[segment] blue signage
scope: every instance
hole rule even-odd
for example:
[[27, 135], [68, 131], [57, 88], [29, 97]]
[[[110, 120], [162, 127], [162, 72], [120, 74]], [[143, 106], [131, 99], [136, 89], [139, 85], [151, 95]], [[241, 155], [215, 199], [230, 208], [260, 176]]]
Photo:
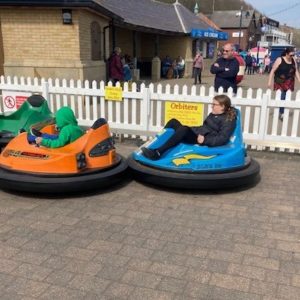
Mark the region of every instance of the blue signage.
[[191, 34], [192, 37], [195, 38], [210, 38], [220, 40], [228, 40], [228, 33], [220, 31], [215, 30], [211, 28], [207, 29], [192, 29]]

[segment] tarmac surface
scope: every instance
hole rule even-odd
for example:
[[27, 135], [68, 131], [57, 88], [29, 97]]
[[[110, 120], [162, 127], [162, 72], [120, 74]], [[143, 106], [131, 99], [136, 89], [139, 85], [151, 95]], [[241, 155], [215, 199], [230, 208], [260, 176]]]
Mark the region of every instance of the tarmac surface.
[[[300, 299], [300, 173], [300, 155], [289, 154], [250, 152], [261, 164], [261, 181], [252, 188], [220, 192], [196, 192], [162, 189], [144, 185], [133, 180], [128, 180], [119, 185], [94, 194], [57, 198], [42, 198], [37, 196], [0, 192], [0, 299], [154, 299], [231, 299], [264, 299]], [[132, 141], [116, 144], [119, 153], [127, 156], [137, 147]]]
[[[260, 152], [248, 152], [261, 164], [261, 181], [249, 189], [239, 189], [223, 192], [212, 192], [169, 190], [144, 185], [133, 180], [128, 180], [117, 186], [95, 193], [57, 198], [48, 198], [0, 191], [0, 299], [18, 300], [49, 299], [80, 299], [187, 300], [191, 299], [218, 300], [253, 300], [300, 299], [300, 154]], [[137, 148], [137, 141], [126, 141], [116, 144], [118, 152], [126, 156]]]
[[[240, 87], [244, 90], [246, 90], [251, 87], [255, 92], [258, 88], [265, 90], [267, 89], [268, 79], [269, 74], [265, 74], [261, 75], [257, 74], [251, 75], [245, 75], [244, 78], [241, 83], [238, 84], [238, 87]], [[158, 82], [154, 82], [154, 84], [161, 83], [164, 87], [164, 85], [169, 84], [173, 86], [176, 84], [180, 86], [180, 87], [184, 85], [190, 86], [194, 84], [194, 79], [190, 78], [183, 78], [179, 79], [162, 79]], [[207, 87], [210, 87], [214, 85], [214, 75], [210, 74], [209, 70], [205, 69], [202, 74], [202, 81], [201, 85], [203, 85]], [[296, 79], [295, 86], [295, 91], [296, 91], [300, 90], [300, 84]], [[151, 80], [144, 80], [145, 83], [148, 84], [152, 82]], [[198, 82], [197, 86], [200, 87], [200, 85]]]

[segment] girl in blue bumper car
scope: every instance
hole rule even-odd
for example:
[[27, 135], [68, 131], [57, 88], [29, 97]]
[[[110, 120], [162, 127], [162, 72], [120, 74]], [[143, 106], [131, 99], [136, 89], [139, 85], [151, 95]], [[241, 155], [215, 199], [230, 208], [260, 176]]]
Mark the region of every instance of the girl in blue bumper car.
[[174, 134], [162, 145], [156, 149], [151, 149], [144, 147], [141, 149], [144, 156], [149, 159], [153, 160], [157, 160], [162, 156], [164, 152], [182, 142], [189, 144], [197, 144], [210, 147], [221, 146], [227, 144], [236, 126], [236, 121], [237, 113], [235, 108], [231, 106], [231, 99], [226, 95], [218, 95], [213, 98], [212, 107], [212, 111], [205, 120], [202, 126], [195, 127], [191, 127], [183, 125], [176, 119], [172, 119], [168, 121], [164, 128], [170, 128], [174, 129]]

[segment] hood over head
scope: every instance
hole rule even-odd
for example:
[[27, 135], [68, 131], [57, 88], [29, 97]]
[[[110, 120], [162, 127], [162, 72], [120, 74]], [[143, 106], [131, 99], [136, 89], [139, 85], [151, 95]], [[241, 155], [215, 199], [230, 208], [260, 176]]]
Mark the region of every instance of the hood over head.
[[62, 107], [57, 111], [55, 115], [56, 119], [56, 124], [58, 129], [60, 129], [67, 125], [77, 125], [77, 121], [75, 115], [73, 111], [70, 107], [65, 106], [63, 107]]

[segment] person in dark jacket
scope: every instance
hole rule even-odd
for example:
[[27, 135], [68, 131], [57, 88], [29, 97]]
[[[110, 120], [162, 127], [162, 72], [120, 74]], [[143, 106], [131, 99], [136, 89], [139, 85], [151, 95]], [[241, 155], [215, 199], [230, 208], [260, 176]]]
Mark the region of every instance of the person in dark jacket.
[[197, 144], [211, 147], [224, 145], [228, 142], [236, 126], [236, 110], [232, 107], [230, 98], [226, 95], [218, 95], [213, 98], [212, 111], [205, 120], [202, 126], [196, 127], [183, 126], [177, 119], [172, 119], [166, 124], [165, 128], [170, 128], [174, 129], [174, 133], [163, 145], [156, 149], [152, 149], [144, 147], [141, 149], [144, 156], [150, 159], [155, 160], [159, 159], [163, 154], [164, 152], [182, 142], [189, 144]]
[[249, 51], [246, 56], [245, 59], [246, 66], [245, 70], [245, 74], [247, 71], [247, 75], [249, 75], [253, 74], [252, 59], [251, 52]]
[[113, 84], [115, 85], [115, 83], [119, 81], [123, 81], [124, 77], [123, 70], [123, 65], [122, 63], [120, 53], [121, 55], [121, 48], [119, 47], [115, 47], [114, 51], [110, 57], [108, 61], [109, 61], [109, 77]]
[[234, 56], [234, 49], [233, 45], [228, 43], [224, 45], [222, 55], [222, 57], [218, 58], [215, 63], [211, 67], [210, 72], [215, 75], [215, 80], [214, 85], [216, 93], [218, 91], [219, 87], [223, 87], [225, 93], [229, 89], [227, 88], [232, 87], [235, 95], [237, 91], [236, 77], [239, 71], [239, 64], [237, 60]]

